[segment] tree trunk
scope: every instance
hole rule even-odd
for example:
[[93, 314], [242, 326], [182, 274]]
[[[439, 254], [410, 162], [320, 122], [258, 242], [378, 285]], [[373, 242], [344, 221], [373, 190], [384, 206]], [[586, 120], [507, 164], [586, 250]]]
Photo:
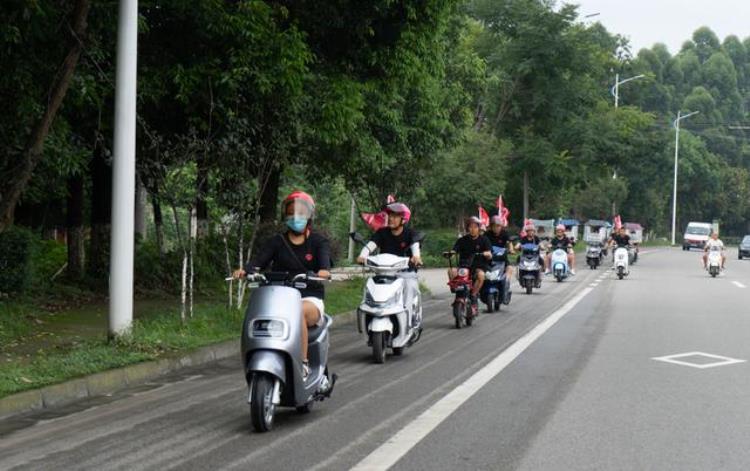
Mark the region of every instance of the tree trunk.
[[[264, 224], [273, 223], [276, 219], [278, 214], [278, 205], [280, 178], [282, 170], [280, 166], [275, 166], [268, 175], [265, 185], [261, 190], [259, 201], [260, 206], [259, 209], [260, 223]], [[260, 184], [261, 178], [258, 179]]]
[[163, 257], [165, 251], [164, 246], [164, 241], [163, 218], [162, 211], [158, 195], [152, 193], [152, 199], [151, 197], [153, 211], [156, 243], [159, 254]]
[[94, 156], [90, 164], [90, 172], [92, 184], [91, 199], [91, 241], [89, 258], [88, 273], [93, 276], [102, 276], [106, 277], [109, 272], [109, 252], [111, 221], [111, 182], [112, 174], [110, 165], [104, 160], [102, 145], [97, 145], [94, 151]]
[[13, 223], [15, 207], [33, 174], [34, 170], [42, 157], [43, 147], [51, 126], [66, 94], [71, 81], [83, 47], [82, 40], [86, 32], [89, 7], [89, 0], [77, 0], [70, 17], [69, 30], [71, 34], [70, 48], [57, 73], [51, 85], [45, 98], [46, 106], [42, 115], [32, 130], [21, 157], [21, 161], [18, 167], [10, 173], [6, 189], [0, 193], [0, 233]]
[[75, 279], [81, 278], [84, 272], [85, 264], [83, 217], [84, 183], [82, 175], [76, 175], [68, 179], [68, 189], [66, 221], [67, 239], [67, 273], [70, 278]]
[[139, 236], [141, 240], [146, 240], [147, 236], [147, 220], [146, 213], [148, 194], [145, 187], [139, 177], [136, 182], [135, 220], [134, 228], [135, 234]]
[[205, 238], [209, 233], [209, 220], [207, 198], [209, 189], [208, 174], [208, 168], [201, 158], [198, 163], [196, 185], [196, 199], [195, 203], [196, 207], [196, 236], [199, 240]]
[[523, 212], [524, 224], [526, 219], [528, 219], [529, 211], [529, 180], [528, 171], [524, 171], [523, 178]]

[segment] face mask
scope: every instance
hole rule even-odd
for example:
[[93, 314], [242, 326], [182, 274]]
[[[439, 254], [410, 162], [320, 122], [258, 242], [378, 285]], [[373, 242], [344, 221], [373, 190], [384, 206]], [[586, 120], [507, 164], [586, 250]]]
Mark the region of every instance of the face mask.
[[296, 233], [300, 233], [304, 232], [308, 222], [307, 218], [295, 216], [288, 216], [286, 222], [287, 226]]

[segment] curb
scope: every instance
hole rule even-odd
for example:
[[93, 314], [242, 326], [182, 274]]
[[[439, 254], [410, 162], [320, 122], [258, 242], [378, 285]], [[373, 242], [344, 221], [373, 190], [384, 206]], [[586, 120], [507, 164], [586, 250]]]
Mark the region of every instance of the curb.
[[150, 380], [189, 366], [196, 366], [238, 355], [240, 350], [239, 340], [231, 340], [222, 343], [206, 346], [177, 357], [145, 362], [102, 372], [33, 390], [17, 393], [0, 399], [0, 419], [21, 413], [66, 405], [79, 400], [113, 393], [126, 387], [142, 384]]
[[[79, 400], [113, 393], [128, 387], [142, 384], [154, 379], [187, 367], [197, 366], [240, 355], [240, 341], [237, 339], [203, 347], [179, 356], [144, 362], [109, 370], [37, 389], [20, 392], [0, 399], [0, 420], [21, 413], [68, 405]], [[350, 328], [356, 321], [356, 310], [334, 316], [333, 329]]]

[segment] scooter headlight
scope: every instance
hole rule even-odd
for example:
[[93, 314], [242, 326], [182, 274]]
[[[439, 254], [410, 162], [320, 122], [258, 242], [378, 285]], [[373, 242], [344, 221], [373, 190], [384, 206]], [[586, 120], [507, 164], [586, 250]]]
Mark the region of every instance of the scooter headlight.
[[286, 338], [289, 330], [286, 322], [279, 319], [254, 319], [251, 324], [251, 328], [249, 330], [251, 337], [260, 338]]

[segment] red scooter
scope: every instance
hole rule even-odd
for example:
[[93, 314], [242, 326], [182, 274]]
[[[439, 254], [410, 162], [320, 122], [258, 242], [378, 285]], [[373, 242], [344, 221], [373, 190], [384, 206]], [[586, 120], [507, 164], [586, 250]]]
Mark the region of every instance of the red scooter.
[[463, 325], [471, 326], [474, 320], [478, 315], [478, 309], [477, 305], [470, 302], [470, 294], [472, 290], [473, 282], [472, 278], [473, 274], [470, 268], [473, 257], [469, 261], [469, 263], [462, 263], [458, 260], [456, 251], [443, 252], [443, 256], [448, 259], [450, 271], [453, 271], [453, 260], [456, 256], [456, 275], [448, 282], [451, 292], [456, 295], [452, 304], [455, 327], [460, 330]]

